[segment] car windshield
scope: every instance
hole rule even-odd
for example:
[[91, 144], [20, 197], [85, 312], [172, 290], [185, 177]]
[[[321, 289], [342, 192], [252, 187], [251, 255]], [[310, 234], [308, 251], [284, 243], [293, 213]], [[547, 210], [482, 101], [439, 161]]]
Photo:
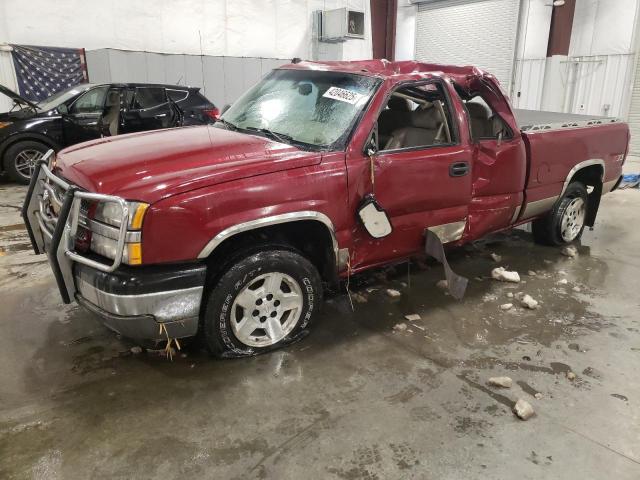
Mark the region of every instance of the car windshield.
[[89, 87], [89, 84], [81, 84], [62, 90], [47, 98], [41, 101], [36, 104], [40, 110], [46, 111], [57, 107], [63, 103], [84, 91]]
[[247, 92], [225, 112], [220, 123], [228, 128], [236, 128], [241, 131], [256, 132], [286, 143], [304, 144], [317, 148], [328, 148], [341, 143], [346, 139], [359, 115], [380, 83], [378, 79], [366, 76], [336, 72], [282, 69], [274, 71], [267, 77]]

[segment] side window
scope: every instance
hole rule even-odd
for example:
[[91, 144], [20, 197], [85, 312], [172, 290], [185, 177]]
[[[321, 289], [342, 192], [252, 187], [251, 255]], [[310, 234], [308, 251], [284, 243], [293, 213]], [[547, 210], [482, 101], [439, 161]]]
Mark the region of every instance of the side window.
[[188, 91], [184, 90], [170, 89], [166, 89], [166, 92], [169, 98], [174, 102], [180, 102], [184, 100], [188, 97], [189, 93]]
[[450, 144], [455, 141], [449, 108], [441, 85], [434, 83], [405, 86], [394, 91], [384, 109], [380, 114], [378, 120], [378, 146], [380, 151], [420, 147], [427, 147]]
[[72, 106], [70, 112], [73, 113], [102, 113], [104, 108], [106, 96], [109, 86], [99, 87], [89, 90], [77, 99]]
[[480, 95], [476, 95], [465, 101], [465, 106], [469, 115], [472, 136], [473, 140], [506, 138], [511, 138], [511, 134], [510, 130], [504, 121], [487, 103]]
[[133, 109], [147, 109], [156, 107], [167, 102], [164, 88], [156, 87], [141, 87], [136, 89], [133, 105]]
[[134, 90], [130, 88], [128, 88], [125, 92], [124, 98], [124, 102], [126, 106], [126, 108], [133, 108]]

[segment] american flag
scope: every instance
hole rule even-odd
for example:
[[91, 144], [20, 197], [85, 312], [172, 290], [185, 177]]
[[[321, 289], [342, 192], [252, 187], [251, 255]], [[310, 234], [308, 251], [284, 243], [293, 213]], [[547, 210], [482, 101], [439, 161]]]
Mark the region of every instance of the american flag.
[[43, 100], [60, 91], [81, 83], [88, 82], [88, 77], [84, 49], [77, 49], [50, 47], [42, 47], [19, 45], [12, 45], [12, 58], [13, 58], [20, 95], [27, 99], [35, 102]]

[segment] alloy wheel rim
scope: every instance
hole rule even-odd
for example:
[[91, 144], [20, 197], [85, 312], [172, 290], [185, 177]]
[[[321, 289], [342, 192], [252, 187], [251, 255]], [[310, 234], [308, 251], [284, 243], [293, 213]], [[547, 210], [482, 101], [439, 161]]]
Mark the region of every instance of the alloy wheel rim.
[[303, 307], [303, 299], [302, 290], [297, 281], [287, 274], [279, 272], [270, 272], [257, 277], [247, 284], [238, 294], [234, 300], [231, 311], [231, 328], [236, 338], [245, 345], [253, 347], [264, 347], [274, 345], [286, 337], [297, 326]]
[[580, 196], [572, 200], [567, 207], [564, 212], [561, 223], [561, 233], [562, 239], [566, 242], [571, 242], [578, 236], [583, 227], [586, 213], [586, 205], [584, 201]]
[[17, 172], [22, 176], [29, 179], [34, 172], [37, 161], [43, 158], [44, 154], [38, 150], [30, 149], [20, 151], [16, 156], [15, 161], [15, 167]]

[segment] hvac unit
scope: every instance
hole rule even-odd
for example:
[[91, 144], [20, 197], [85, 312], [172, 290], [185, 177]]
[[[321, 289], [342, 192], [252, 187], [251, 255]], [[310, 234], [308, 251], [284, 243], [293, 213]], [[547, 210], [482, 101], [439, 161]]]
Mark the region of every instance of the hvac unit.
[[364, 38], [365, 16], [364, 12], [345, 8], [336, 9], [317, 12], [318, 20], [318, 36], [319, 40], [327, 42], [343, 42], [350, 38]]

